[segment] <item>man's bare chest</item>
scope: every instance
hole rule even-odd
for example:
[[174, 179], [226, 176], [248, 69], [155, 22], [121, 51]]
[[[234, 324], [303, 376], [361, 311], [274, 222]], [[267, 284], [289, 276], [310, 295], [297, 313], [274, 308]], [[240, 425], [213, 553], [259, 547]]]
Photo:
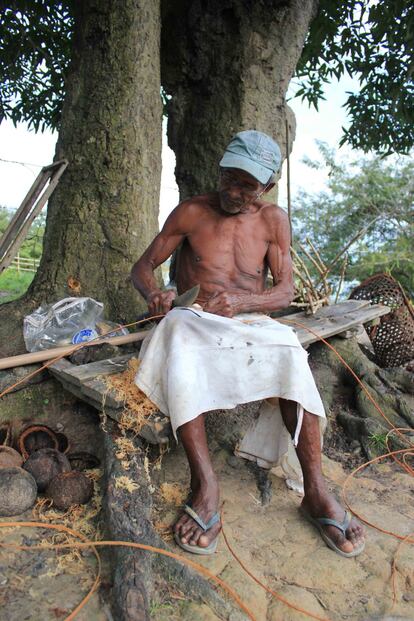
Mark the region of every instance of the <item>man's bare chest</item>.
[[204, 219], [193, 230], [187, 238], [189, 249], [197, 261], [217, 264], [221, 259], [232, 260], [236, 264], [255, 267], [263, 263], [268, 249], [268, 242], [266, 229], [261, 218], [253, 216], [241, 216], [231, 217]]

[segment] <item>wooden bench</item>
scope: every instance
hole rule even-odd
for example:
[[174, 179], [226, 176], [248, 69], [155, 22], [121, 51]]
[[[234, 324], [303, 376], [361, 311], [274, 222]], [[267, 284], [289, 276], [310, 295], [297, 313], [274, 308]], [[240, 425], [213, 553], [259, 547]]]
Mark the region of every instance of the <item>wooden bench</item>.
[[[125, 355], [77, 366], [64, 358], [49, 366], [49, 370], [61, 383], [65, 389], [118, 422], [126, 406], [113, 389], [109, 389], [103, 377], [121, 372], [126, 369], [131, 358], [137, 357], [138, 353], [130, 353]], [[311, 344], [319, 340], [319, 337], [327, 338], [337, 335], [347, 335], [355, 329], [388, 313], [390, 309], [381, 305], [370, 305], [369, 301], [359, 300], [350, 300], [322, 308], [310, 317], [303, 312], [282, 315], [276, 319], [285, 322], [294, 329], [303, 347], [307, 348]], [[160, 414], [155, 414], [148, 417], [148, 423], [142, 428], [140, 435], [150, 443], [157, 444], [168, 442], [170, 431], [169, 419]]]

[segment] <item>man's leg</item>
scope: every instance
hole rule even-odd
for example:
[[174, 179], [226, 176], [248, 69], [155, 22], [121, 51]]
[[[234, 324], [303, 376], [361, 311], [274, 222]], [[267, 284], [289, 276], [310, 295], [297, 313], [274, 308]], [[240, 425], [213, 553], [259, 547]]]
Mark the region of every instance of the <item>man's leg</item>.
[[[313, 518], [326, 517], [342, 522], [344, 517], [344, 510], [336, 500], [333, 495], [328, 492], [325, 480], [322, 473], [321, 462], [321, 449], [319, 423], [318, 417], [305, 411], [296, 452], [302, 469], [304, 482], [304, 496], [302, 505]], [[347, 553], [352, 552], [353, 548], [359, 546], [364, 538], [364, 529], [354, 517], [346, 531], [346, 537], [334, 526], [325, 525], [326, 532], [338, 548]], [[279, 399], [283, 420], [290, 434], [294, 433], [297, 422], [297, 402]]]
[[[219, 494], [218, 481], [213, 469], [209, 454], [204, 422], [204, 415], [200, 415], [195, 419], [179, 427], [178, 432], [188, 458], [191, 474], [191, 507], [206, 524], [218, 510]], [[217, 537], [221, 527], [218, 522], [205, 533], [188, 514], [183, 514], [174, 526], [174, 531], [184, 543], [206, 547]]]

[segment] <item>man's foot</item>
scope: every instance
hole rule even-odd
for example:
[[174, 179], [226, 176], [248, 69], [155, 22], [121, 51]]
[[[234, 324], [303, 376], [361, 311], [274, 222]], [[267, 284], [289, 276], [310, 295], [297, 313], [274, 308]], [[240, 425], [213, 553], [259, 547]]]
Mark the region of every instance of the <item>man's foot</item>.
[[[344, 533], [336, 526], [327, 524], [323, 524], [313, 521], [312, 523], [325, 535], [324, 539], [327, 544], [333, 549], [337, 548], [346, 555], [355, 555], [361, 553], [365, 544], [364, 530], [361, 524], [353, 516], [346, 528]], [[334, 520], [339, 524], [343, 523], [346, 516], [346, 512], [332, 495], [325, 490], [318, 490], [306, 493], [301, 505], [303, 513], [313, 519], [320, 518], [328, 518]], [[332, 544], [328, 543], [327, 538]]]
[[[181, 543], [196, 547], [207, 548], [212, 544], [217, 537], [221, 529], [221, 525], [218, 521], [205, 532], [189, 514], [183, 513], [173, 528], [175, 537], [179, 539]], [[217, 512], [219, 497], [218, 482], [214, 480], [204, 485], [199, 485], [196, 489], [192, 491], [191, 500], [191, 508], [206, 525]]]

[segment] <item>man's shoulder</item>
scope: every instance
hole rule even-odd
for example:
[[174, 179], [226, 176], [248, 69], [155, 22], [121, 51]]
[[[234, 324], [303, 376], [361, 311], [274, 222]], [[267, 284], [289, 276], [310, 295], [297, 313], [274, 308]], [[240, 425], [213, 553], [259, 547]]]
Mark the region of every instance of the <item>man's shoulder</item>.
[[265, 203], [262, 207], [260, 211], [262, 217], [266, 219], [269, 223], [280, 224], [288, 222], [288, 216], [287, 212], [276, 204], [272, 203]]
[[204, 212], [208, 211], [212, 209], [216, 206], [217, 202], [217, 193], [209, 193], [207, 194], [197, 195], [183, 200], [179, 204], [174, 210], [178, 213], [184, 213], [187, 215], [192, 214], [190, 213], [198, 214], [202, 211]]
[[169, 232], [178, 230], [184, 234], [188, 234], [201, 225], [199, 224], [210, 217], [214, 210], [214, 194], [206, 194], [191, 197], [180, 202], [170, 214], [165, 223], [163, 230]]

